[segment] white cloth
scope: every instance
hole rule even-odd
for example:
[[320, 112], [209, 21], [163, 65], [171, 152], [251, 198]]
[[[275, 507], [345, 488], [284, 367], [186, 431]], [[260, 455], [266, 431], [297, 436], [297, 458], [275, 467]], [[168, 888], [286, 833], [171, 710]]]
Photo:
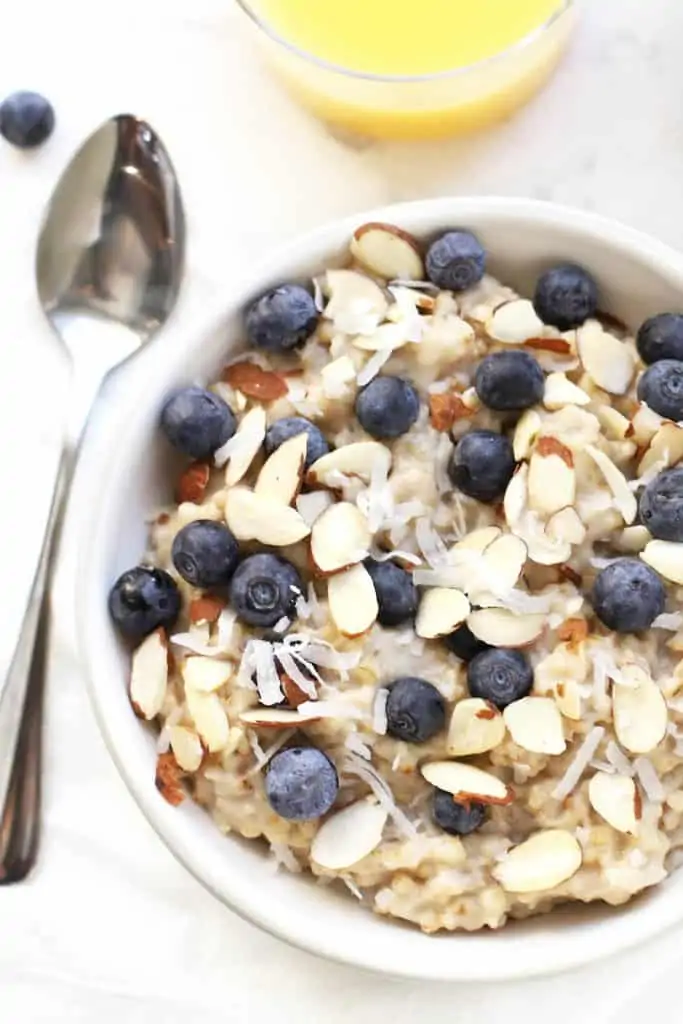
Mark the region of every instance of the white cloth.
[[[682, 6], [666, 0], [583, 0], [581, 28], [570, 57], [551, 86], [516, 119], [476, 138], [416, 145], [343, 143], [291, 103], [265, 75], [248, 47], [231, 0], [119, 0], [111, 6], [78, 0], [14, 0], [4, 13], [0, 44], [0, 96], [18, 88], [36, 88], [54, 100], [57, 132], [43, 149], [27, 155], [0, 144], [0, 437], [0, 531], [4, 587], [21, 561], [22, 538], [29, 534], [32, 505], [46, 481], [49, 449], [56, 432], [64, 378], [58, 352], [37, 310], [33, 281], [33, 249], [42, 209], [64, 164], [81, 139], [108, 114], [129, 110], [148, 117], [166, 141], [180, 176], [189, 219], [190, 275], [181, 313], [190, 320], [211, 293], [230, 289], [231, 273], [285, 239], [326, 219], [381, 202], [454, 192], [534, 195], [594, 208], [683, 245], [683, 191], [680, 186]], [[636, 1022], [668, 985], [672, 994], [683, 960], [675, 934], [600, 969], [521, 984], [460, 986], [397, 983], [321, 962], [288, 948], [240, 921], [201, 889], [178, 865], [140, 816], [103, 748], [83, 687], [73, 647], [70, 597], [72, 558], [77, 540], [76, 516], [71, 515], [53, 599], [56, 627], [52, 645], [47, 736], [44, 837], [39, 868], [27, 884], [0, 890], [0, 1019], [4, 1024], [181, 1022], [326, 1020], [333, 1024], [375, 1020], [449, 1022], [545, 1021]], [[20, 607], [4, 591], [1, 627], [5, 641]], [[6, 480], [21, 479], [20, 494], [7, 492]]]

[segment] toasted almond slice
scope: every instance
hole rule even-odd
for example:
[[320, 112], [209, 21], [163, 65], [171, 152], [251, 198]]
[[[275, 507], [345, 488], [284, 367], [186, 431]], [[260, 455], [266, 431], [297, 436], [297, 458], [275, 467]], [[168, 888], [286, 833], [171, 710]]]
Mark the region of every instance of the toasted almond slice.
[[429, 639], [446, 635], [454, 631], [468, 616], [470, 609], [469, 601], [463, 593], [456, 589], [441, 587], [436, 587], [426, 590], [421, 600], [416, 619], [415, 631], [418, 636]]
[[235, 443], [227, 466], [225, 480], [227, 486], [231, 487], [238, 483], [248, 470], [254, 458], [260, 449], [264, 439], [266, 430], [266, 413], [262, 406], [255, 406], [246, 413], [239, 425], [233, 439]]
[[516, 893], [543, 892], [554, 888], [571, 878], [581, 867], [583, 857], [579, 842], [570, 832], [559, 829], [551, 829], [536, 833], [527, 840], [507, 853], [504, 858], [493, 870], [493, 875], [505, 891]]
[[342, 269], [327, 270], [325, 277], [325, 289], [330, 298], [324, 311], [325, 318], [333, 321], [336, 330], [349, 334], [372, 333], [384, 317], [388, 309], [388, 302], [382, 289], [370, 278], [357, 271]]
[[598, 771], [590, 780], [588, 786], [588, 795], [591, 806], [604, 820], [616, 830], [623, 833], [633, 835], [638, 832], [638, 820], [636, 814], [639, 804], [639, 797], [633, 779], [626, 776]]
[[[541, 438], [529, 461], [528, 494], [529, 507], [543, 515], [551, 515], [572, 504], [576, 495], [576, 476], [571, 455], [567, 459], [568, 450], [553, 438]], [[552, 440], [565, 451], [552, 451], [546, 443]]]
[[451, 793], [457, 802], [475, 801], [488, 804], [509, 804], [513, 799], [513, 792], [497, 776], [468, 764], [457, 761], [437, 761], [422, 765], [421, 773], [427, 782], [438, 789]]
[[156, 765], [154, 782], [157, 789], [166, 801], [174, 807], [179, 806], [186, 797], [181, 782], [181, 770], [172, 751], [170, 750], [158, 755]]
[[613, 496], [615, 505], [628, 526], [633, 522], [637, 514], [637, 499], [631, 490], [625, 477], [604, 452], [592, 445], [587, 445], [585, 451], [596, 464], [603, 476]]
[[191, 656], [186, 659], [182, 667], [182, 674], [185, 686], [201, 692], [208, 693], [214, 692], [227, 683], [233, 674], [233, 668], [230, 662], [202, 656]]
[[357, 371], [356, 367], [349, 355], [344, 355], [322, 367], [320, 374], [323, 393], [330, 399], [340, 398], [347, 394], [350, 386], [355, 382]]
[[353, 866], [370, 854], [380, 843], [388, 815], [388, 811], [373, 799], [364, 799], [352, 804], [327, 819], [319, 829], [313, 840], [310, 853], [312, 862], [321, 868], [332, 871], [339, 871]]
[[651, 409], [644, 403], [641, 402], [631, 420], [631, 430], [627, 436], [632, 437], [635, 442], [639, 445], [649, 445], [651, 441], [663, 424], [662, 417]]
[[564, 373], [554, 372], [549, 374], [546, 379], [543, 400], [543, 405], [549, 410], [558, 410], [567, 405], [574, 405], [583, 406], [589, 404], [591, 399], [588, 394], [568, 379]]
[[658, 540], [651, 540], [646, 545], [640, 556], [647, 564], [667, 580], [679, 584], [683, 584], [683, 543]]
[[287, 394], [288, 389], [286, 379], [278, 373], [263, 368], [257, 364], [249, 361], [241, 361], [226, 367], [222, 379], [243, 395], [255, 398], [261, 401], [270, 402]]
[[542, 426], [542, 421], [538, 412], [534, 409], [528, 409], [521, 416], [515, 428], [513, 440], [514, 459], [519, 462], [529, 457], [534, 444], [540, 433]]
[[482, 552], [499, 537], [501, 536], [502, 532], [500, 528], [495, 526], [479, 528], [468, 534], [461, 540], [457, 542], [451, 547], [450, 552], [455, 554], [456, 562], [459, 553], [467, 551], [476, 552]]
[[373, 333], [354, 337], [352, 343], [354, 347], [362, 351], [377, 352], [391, 352], [403, 346], [408, 341], [405, 324], [399, 322], [386, 322], [379, 325]]
[[375, 623], [378, 612], [378, 603], [375, 588], [367, 569], [360, 563], [345, 571], [336, 573], [328, 581], [328, 598], [330, 615], [340, 633], [346, 636], [355, 637], [362, 635]]
[[625, 343], [603, 329], [597, 321], [589, 320], [577, 331], [577, 343], [578, 351], [583, 367], [598, 386], [611, 394], [622, 395], [626, 393], [633, 377], [635, 368], [634, 357], [630, 349]]
[[306, 432], [302, 432], [282, 443], [270, 456], [263, 465], [255, 484], [254, 493], [284, 505], [290, 505], [298, 493], [302, 480], [308, 440]]
[[665, 422], [657, 431], [652, 438], [649, 446], [639, 463], [637, 471], [640, 477], [653, 467], [658, 464], [664, 469], [675, 465], [683, 459], [683, 429], [674, 423]]
[[328, 508], [334, 503], [334, 498], [328, 491], [312, 491], [298, 496], [295, 503], [296, 509], [307, 524], [311, 527], [316, 519]]
[[229, 736], [229, 725], [227, 715], [219, 698], [216, 693], [204, 693], [190, 687], [186, 689], [185, 694], [188, 711], [200, 736], [210, 752], [216, 752], [222, 749], [227, 745]]
[[487, 752], [498, 746], [504, 739], [506, 730], [503, 717], [498, 709], [490, 703], [479, 698], [468, 698], [458, 702], [455, 706], [451, 717], [447, 741], [448, 754], [458, 757], [469, 756]]
[[494, 540], [483, 552], [484, 573], [489, 581], [490, 589], [499, 594], [505, 594], [515, 586], [521, 574], [527, 559], [527, 548], [525, 542], [512, 534], [505, 534]]
[[296, 728], [305, 723], [320, 720], [313, 711], [302, 713], [296, 710], [267, 707], [256, 707], [240, 713], [239, 718], [243, 724], [259, 728], [288, 729]]
[[483, 608], [470, 613], [467, 620], [467, 625], [477, 638], [492, 646], [517, 648], [526, 646], [536, 640], [542, 632], [545, 624], [545, 615], [538, 614], [517, 615], [507, 609], [497, 608]]
[[528, 496], [528, 480], [529, 468], [526, 463], [521, 463], [508, 485], [504, 494], [503, 506], [506, 523], [512, 529], [519, 523], [527, 506]]
[[168, 648], [167, 639], [163, 629], [159, 628], [145, 638], [132, 655], [129, 693], [135, 714], [147, 720], [151, 720], [160, 712], [166, 695], [168, 679]]
[[177, 763], [182, 770], [189, 772], [195, 772], [200, 766], [204, 755], [204, 751], [200, 740], [196, 733], [184, 726], [174, 725], [169, 728], [169, 737], [170, 745]]
[[630, 421], [616, 409], [612, 406], [606, 405], [601, 405], [597, 407], [596, 412], [602, 428], [609, 440], [623, 440], [630, 436]]
[[[550, 686], [538, 687], [539, 694], [544, 695], [551, 694], [561, 714], [572, 721], [581, 721], [583, 706], [580, 686], [577, 680], [567, 677], [560, 680], [555, 680]], [[538, 689], [534, 684], [534, 690]]]
[[548, 521], [546, 528], [547, 534], [551, 541], [568, 543], [573, 545], [582, 543], [586, 535], [586, 529], [576, 510], [573, 506], [568, 506], [553, 515]]
[[515, 299], [498, 307], [493, 313], [485, 326], [486, 333], [494, 340], [506, 344], [519, 345], [542, 334], [545, 329], [545, 325], [538, 317], [530, 300], [522, 299]]
[[225, 521], [237, 539], [242, 541], [255, 540], [268, 545], [279, 547], [296, 543], [309, 535], [311, 529], [296, 510], [261, 494], [257, 494], [244, 487], [236, 487], [227, 492], [225, 503]]
[[652, 539], [650, 532], [645, 526], [639, 525], [634, 525], [624, 528], [621, 532], [615, 539], [616, 546], [622, 551], [630, 553], [639, 553], [643, 551], [647, 545]]
[[433, 428], [441, 432], [449, 431], [457, 420], [469, 417], [473, 413], [464, 403], [461, 396], [454, 392], [430, 394], [428, 398], [430, 414], [430, 423]]
[[334, 487], [335, 476], [340, 473], [346, 476], [357, 477], [366, 483], [370, 482], [374, 467], [381, 467], [386, 476], [391, 464], [391, 453], [385, 445], [375, 441], [362, 441], [349, 444], [336, 449], [318, 459], [308, 470], [306, 480], [308, 484]]
[[631, 753], [645, 754], [656, 748], [666, 734], [668, 713], [665, 699], [659, 687], [652, 680], [648, 679], [634, 686], [615, 685], [613, 691], [613, 711], [615, 732], [621, 745]]
[[210, 467], [208, 463], [196, 461], [188, 466], [180, 477], [176, 490], [176, 499], [179, 504], [187, 502], [198, 504], [202, 502], [210, 477]]
[[311, 558], [316, 569], [320, 575], [331, 575], [362, 561], [367, 556], [372, 537], [367, 520], [357, 506], [349, 502], [340, 502], [331, 506], [316, 519], [311, 530]]
[[515, 743], [527, 750], [534, 753], [556, 755], [563, 753], [566, 748], [561, 716], [555, 701], [549, 697], [529, 696], [521, 699], [507, 706], [503, 712], [504, 721]]
[[359, 263], [372, 274], [387, 280], [424, 280], [424, 268], [418, 242], [408, 233], [393, 225], [374, 222], [370, 222], [356, 229], [350, 243], [350, 252]]
[[[569, 541], [552, 538], [533, 513], [528, 513], [514, 527], [515, 533], [521, 536], [526, 544], [529, 559], [539, 565], [561, 565], [571, 557], [572, 549]], [[555, 515], [559, 515], [565, 510], [561, 510]], [[554, 515], [549, 521], [553, 521]]]

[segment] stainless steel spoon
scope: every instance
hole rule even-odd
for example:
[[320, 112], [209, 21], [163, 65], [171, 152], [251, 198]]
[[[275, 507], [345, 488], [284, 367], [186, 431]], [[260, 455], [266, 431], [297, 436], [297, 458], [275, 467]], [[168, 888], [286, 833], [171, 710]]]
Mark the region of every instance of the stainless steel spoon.
[[[36, 268], [38, 294], [45, 313], [61, 342], [71, 365], [71, 389], [68, 397], [70, 428], [65, 437], [54, 493], [45, 517], [45, 531], [29, 569], [35, 573], [18, 642], [4, 679], [0, 663], [0, 884], [21, 881], [34, 865], [38, 843], [43, 685], [42, 651], [47, 627], [46, 587], [64, 497], [70, 480], [76, 450], [86, 424], [92, 403], [106, 375], [150, 340], [167, 319], [174, 306], [181, 284], [185, 244], [185, 225], [181, 198], [172, 164], [160, 140], [147, 123], [131, 115], [120, 115], [106, 122], [81, 147], [60, 179], [48, 208], [38, 242]], [[73, 451], [67, 449], [67, 436], [75, 440]]]

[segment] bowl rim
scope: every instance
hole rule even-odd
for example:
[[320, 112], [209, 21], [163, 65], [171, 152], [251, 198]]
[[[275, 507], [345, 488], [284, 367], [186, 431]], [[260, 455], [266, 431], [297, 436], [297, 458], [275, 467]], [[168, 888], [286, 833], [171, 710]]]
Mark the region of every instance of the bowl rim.
[[[124, 755], [125, 743], [119, 733], [117, 704], [113, 689], [95, 683], [97, 676], [107, 677], [99, 656], [101, 638], [111, 632], [101, 587], [97, 552], [106, 550], [107, 540], [95, 515], [83, 524], [88, 532], [81, 540], [76, 576], [76, 621], [90, 626], [76, 630], [79, 654], [96, 719], [108, 750], [126, 786], [151, 826], [177, 860], [208, 890], [243, 919], [299, 949], [339, 963], [405, 979], [451, 981], [506, 981], [569, 970], [621, 952], [655, 937], [683, 920], [683, 889], [678, 900], [669, 891], [640, 904], [631, 903], [627, 914], [609, 907], [604, 918], [592, 926], [579, 925], [549, 936], [518, 936], [519, 954], [483, 957], [484, 942], [493, 953], [496, 939], [488, 933], [429, 936], [435, 955], [396, 965], [380, 943], [350, 943], [309, 927], [303, 916], [285, 918], [264, 898], [245, 896], [237, 883], [229, 893], [209, 876], [201, 846], [191, 835], [193, 828], [138, 775]], [[213, 330], [276, 277], [286, 277], [288, 266], [304, 262], [323, 246], [331, 251], [361, 223], [372, 221], [413, 224], [438, 218], [445, 224], [476, 222], [477, 217], [528, 221], [602, 239], [651, 265], [656, 275], [679, 276], [683, 293], [683, 254], [640, 231], [600, 215], [534, 199], [495, 197], [444, 197], [389, 205], [336, 219], [280, 247], [267, 261], [257, 261], [238, 283], [231, 279], [228, 300], [221, 296], [200, 322], [169, 325], [169, 346], [163, 345], [164, 361], [180, 360], [185, 349]], [[71, 508], [96, 508], [114, 458], [125, 463], [127, 412], [145, 399], [144, 375], [132, 373], [126, 379], [125, 402], [113, 403], [97, 431], [87, 437], [78, 466], [71, 496]], [[449, 940], [461, 943], [457, 955], [448, 950]], [[120, 729], [130, 731], [131, 718]], [[464, 956], [466, 942], [472, 953]]]

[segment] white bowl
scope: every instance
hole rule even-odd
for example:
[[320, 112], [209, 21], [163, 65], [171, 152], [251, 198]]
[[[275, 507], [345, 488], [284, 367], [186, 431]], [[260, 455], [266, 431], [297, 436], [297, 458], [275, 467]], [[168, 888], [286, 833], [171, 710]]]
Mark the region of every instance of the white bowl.
[[295, 242], [249, 275], [241, 287], [226, 289], [225, 301], [201, 323], [182, 329], [176, 323], [141, 356], [113, 401], [101, 429], [87, 443], [77, 477], [72, 508], [95, 511], [84, 530], [79, 576], [77, 622], [92, 700], [111, 755], [144, 814], [171, 851], [202, 884], [245, 919], [300, 948], [334, 960], [403, 977], [454, 980], [510, 979], [578, 966], [643, 941], [683, 919], [683, 871], [625, 908], [576, 908], [509, 925], [500, 932], [428, 936], [362, 909], [348, 893], [320, 887], [309, 878], [274, 872], [259, 844], [221, 835], [206, 813], [188, 801], [178, 808], [169, 807], [154, 787], [155, 739], [133, 715], [126, 693], [128, 658], [109, 621], [106, 599], [111, 582], [145, 551], [146, 515], [170, 496], [169, 462], [155, 428], [162, 397], [175, 385], [212, 379], [241, 337], [240, 312], [247, 301], [268, 286], [319, 269], [344, 249], [354, 227], [368, 220], [393, 222], [419, 235], [460, 224], [476, 231], [488, 251], [492, 271], [527, 295], [540, 269], [554, 261], [570, 259], [589, 268], [599, 280], [603, 307], [635, 326], [652, 313], [681, 307], [683, 292], [683, 256], [642, 234], [593, 215], [528, 200], [492, 198], [450, 198], [398, 205], [335, 222]]

